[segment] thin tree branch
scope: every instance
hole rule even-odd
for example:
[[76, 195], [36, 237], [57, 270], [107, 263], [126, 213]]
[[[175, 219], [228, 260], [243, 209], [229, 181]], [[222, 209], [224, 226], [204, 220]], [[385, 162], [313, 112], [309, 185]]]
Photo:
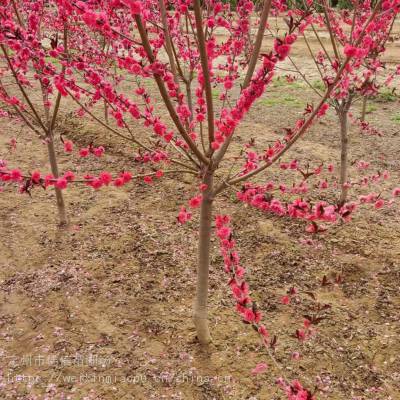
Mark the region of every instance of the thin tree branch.
[[309, 51], [310, 55], [314, 62], [316, 66], [321, 77], [322, 80], [324, 77], [316, 59], [315, 58], [308, 40], [306, 37], [305, 32], [304, 31], [303, 35], [305, 42]]
[[198, 43], [203, 75], [204, 79], [204, 87], [206, 96], [207, 114], [208, 126], [209, 148], [209, 155], [214, 151], [211, 146], [214, 141], [214, 134], [215, 130], [214, 121], [214, 113], [212, 91], [211, 86], [211, 82], [208, 59], [206, 46], [204, 33], [203, 28], [202, 16], [200, 0], [194, 0], [193, 3], [196, 25]]
[[87, 107], [82, 103], [67, 89], [66, 90], [73, 100], [87, 113], [97, 122], [104, 127], [118, 136], [124, 139], [124, 140], [131, 141], [142, 147], [146, 150], [151, 152], [153, 150], [144, 144], [139, 141], [135, 138], [126, 136], [113, 128], [109, 125], [105, 123], [91, 112], [88, 107]]
[[[251, 81], [257, 62], [260, 52], [263, 39], [270, 10], [272, 0], [265, 0], [262, 13], [259, 27], [256, 38], [252, 55], [244, 82], [242, 86], [242, 90], [247, 88]], [[234, 131], [225, 141], [219, 151], [215, 155], [214, 162], [217, 166], [220, 163], [229, 147], [231, 142], [234, 135]]]
[[9, 57], [6, 49], [3, 44], [0, 44], [0, 46], [5, 57], [16, 82], [23, 96], [28, 104], [34, 115], [37, 121], [41, 126], [44, 131], [47, 132], [47, 129], [44, 124], [32, 103], [30, 99], [25, 90], [19, 81], [18, 76], [15, 70]]
[[172, 41], [168, 25], [167, 13], [165, 5], [165, 0], [159, 0], [159, 4], [162, 24], [165, 37], [165, 47], [169, 60], [171, 68], [171, 71], [174, 77], [175, 82], [178, 88], [178, 92], [180, 90], [178, 75], [177, 68], [175, 64], [173, 52], [172, 47]]
[[314, 33], [324, 52], [330, 63], [331, 64], [333, 64], [332, 60], [327, 50], [318, 34], [318, 33], [313, 24], [311, 24], [311, 27]]
[[326, 25], [328, 29], [329, 34], [333, 49], [336, 58], [339, 63], [341, 59], [337, 48], [336, 41], [333, 32], [332, 27], [330, 21], [330, 17], [327, 9], [327, 5], [326, 0], [323, 0], [323, 8], [326, 21]]
[[[55, 105], [52, 116], [50, 126], [50, 132], [53, 132], [55, 125], [60, 105], [61, 101], [61, 97], [62, 97], [60, 92], [59, 91], [56, 100]], [[63, 40], [64, 48], [64, 52], [68, 59], [68, 35], [67, 24], [65, 20], [64, 24], [63, 35], [64, 35]], [[61, 72], [63, 76], [65, 74], [66, 66], [64, 65], [63, 64]]]
[[[162, 79], [158, 74], [154, 74], [154, 78], [156, 82], [159, 89], [160, 93], [172, 119], [176, 126], [179, 132], [182, 137], [199, 160], [200, 161], [205, 164], [208, 165], [210, 161], [198, 148], [186, 131], [180, 120], [172, 103]], [[141, 38], [143, 42], [143, 47], [145, 51], [150, 62], [154, 62], [155, 58], [148, 39], [147, 33], [143, 25], [141, 17], [139, 15], [135, 15], [135, 19]]]
[[301, 77], [308, 86], [320, 97], [322, 97], [322, 94], [310, 83], [305, 74], [304, 75], [295, 63], [292, 57], [288, 56], [288, 58], [292, 64], [296, 71]]
[[[214, 191], [214, 195], [216, 195], [225, 189], [226, 185], [233, 185], [246, 180], [260, 173], [274, 163], [288, 151], [293, 145], [308, 129], [322, 106], [330, 96], [332, 92], [340, 80], [342, 75], [346, 68], [347, 64], [351, 61], [351, 57], [346, 57], [336, 76], [335, 80], [328, 88], [325, 94], [308, 119], [299, 130], [286, 144], [284, 148], [269, 161], [256, 169], [245, 174], [239, 177], [223, 183]], [[355, 44], [356, 47], [361, 43], [366, 31], [366, 29], [375, 16], [381, 4], [382, 0], [378, 0], [372, 13], [363, 28]]]
[[24, 24], [18, 10], [18, 8], [15, 2], [15, 0], [11, 0], [13, 8], [17, 18], [19, 25], [23, 28], [24, 28]]
[[251, 81], [257, 62], [261, 49], [262, 42], [263, 40], [267, 22], [270, 11], [272, 0], [265, 0], [264, 3], [257, 34], [248, 68], [245, 79], [243, 83], [243, 89], [247, 88]]

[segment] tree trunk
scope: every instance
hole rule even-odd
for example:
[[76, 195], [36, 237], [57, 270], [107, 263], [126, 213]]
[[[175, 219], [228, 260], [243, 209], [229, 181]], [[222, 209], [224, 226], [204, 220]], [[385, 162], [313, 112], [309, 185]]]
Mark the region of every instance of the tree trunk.
[[191, 121], [192, 121], [194, 116], [193, 109], [192, 93], [191, 88], [191, 81], [189, 78], [186, 84], [186, 91], [188, 106], [191, 113], [190, 120]]
[[349, 143], [348, 132], [348, 108], [340, 111], [339, 114], [340, 125], [341, 141], [341, 155], [340, 178], [341, 193], [340, 197], [339, 204], [341, 206], [346, 202], [348, 193], [348, 189], [346, 185], [348, 178], [348, 147]]
[[207, 344], [211, 342], [211, 338], [209, 330], [207, 305], [208, 295], [208, 285], [210, 258], [210, 248], [212, 216], [213, 200], [212, 196], [213, 184], [213, 172], [207, 171], [202, 183], [207, 184], [207, 188], [203, 193], [203, 200], [201, 205], [198, 252], [197, 281], [196, 295], [193, 310], [193, 317], [196, 330], [197, 338], [201, 344]]
[[367, 100], [368, 100], [366, 96], [364, 96], [362, 100], [362, 111], [360, 119], [363, 123], [365, 121], [367, 105]]
[[108, 114], [109, 116], [108, 109], [108, 105], [105, 99], [104, 102], [104, 116], [106, 124], [109, 124], [109, 119]]
[[[52, 173], [55, 178], [58, 178], [59, 176], [58, 166], [56, 156], [53, 139], [53, 135], [48, 135], [47, 140], [47, 144], [50, 164]], [[65, 206], [62, 192], [59, 188], [55, 187], [56, 198], [58, 211], [59, 214], [60, 226], [67, 225], [67, 220]]]

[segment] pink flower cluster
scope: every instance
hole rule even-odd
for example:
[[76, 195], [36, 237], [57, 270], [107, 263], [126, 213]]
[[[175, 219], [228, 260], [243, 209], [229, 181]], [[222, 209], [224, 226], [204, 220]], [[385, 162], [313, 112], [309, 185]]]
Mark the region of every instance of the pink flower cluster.
[[248, 87], [241, 92], [240, 96], [235, 105], [230, 111], [224, 109], [219, 120], [216, 124], [218, 129], [215, 135], [215, 139], [211, 146], [215, 150], [219, 149], [221, 145], [234, 131], [237, 126], [247, 113], [255, 101], [262, 96], [267, 86], [272, 80], [276, 64], [286, 58], [290, 52], [291, 46], [297, 39], [297, 35], [293, 33], [284, 37], [284, 39], [276, 39], [274, 43], [274, 51], [269, 54], [263, 54], [263, 63], [256, 72]]
[[190, 220], [191, 220], [192, 216], [192, 213], [187, 211], [187, 209], [183, 206], [182, 206], [179, 213], [178, 212], [177, 220], [180, 224], [184, 224]]
[[277, 379], [277, 383], [284, 391], [286, 395], [288, 400], [314, 400], [316, 399], [309, 390], [305, 389], [302, 385], [298, 380], [294, 380], [289, 384], [282, 378]]
[[[220, 245], [220, 250], [224, 260], [224, 271], [229, 277], [229, 284], [233, 298], [236, 302], [236, 310], [241, 317], [244, 323], [251, 325], [256, 332], [260, 335], [263, 345], [268, 347], [270, 342], [269, 339], [269, 333], [265, 326], [261, 324], [262, 314], [257, 308], [256, 304], [251, 298], [249, 294], [249, 287], [244, 278], [245, 274], [245, 269], [241, 265], [239, 255], [235, 249], [236, 245], [230, 225], [230, 217], [226, 215], [217, 215], [215, 219], [216, 233], [219, 239]], [[286, 383], [283, 378], [279, 378], [276, 383], [284, 390], [288, 400], [315, 400], [315, 397], [296, 380], [290, 384]], [[260, 363], [251, 371], [253, 375], [264, 373], [267, 369], [267, 363]], [[309, 326], [305, 326], [307, 331]]]
[[[29, 192], [30, 189], [35, 186], [40, 186], [44, 188], [52, 186], [62, 190], [66, 189], [72, 183], [82, 183], [97, 190], [104, 186], [114, 185], [116, 187], [122, 187], [131, 181], [135, 177], [130, 171], [121, 171], [115, 179], [110, 172], [104, 171], [97, 176], [89, 174], [84, 175], [82, 179], [76, 179], [75, 175], [72, 171], [68, 171], [56, 179], [52, 174], [43, 175], [38, 171], [34, 171], [29, 175], [23, 175], [20, 169], [7, 170], [4, 166], [0, 168], [0, 181], [5, 182], [11, 182], [22, 183], [20, 190], [22, 192]], [[164, 176], [163, 170], [159, 170], [152, 175], [142, 175], [144, 183], [151, 184], [153, 181], [153, 177], [160, 178]]]
[[[184, 224], [189, 221], [192, 217], [192, 213], [188, 211], [187, 211], [186, 207], [182, 206], [178, 214], [177, 219], [180, 224]], [[189, 208], [194, 209], [198, 208], [200, 207], [203, 200], [203, 196], [202, 194], [198, 194], [190, 199], [188, 203]], [[204, 189], [201, 184], [200, 189], [202, 191], [206, 190], [206, 186]]]
[[[256, 186], [249, 184], [245, 184], [241, 191], [237, 192], [237, 199], [263, 211], [272, 213], [281, 216], [287, 216], [292, 218], [301, 219], [314, 222], [319, 221], [327, 222], [331, 223], [335, 222], [340, 218], [350, 219], [350, 214], [356, 209], [356, 204], [349, 203], [342, 207], [334, 205], [330, 205], [326, 202], [322, 201], [316, 202], [314, 205], [309, 202], [302, 199], [298, 198], [287, 203], [275, 198], [269, 193], [275, 189], [275, 185], [270, 182], [263, 186]], [[312, 228], [307, 228], [310, 233], [315, 229], [315, 224], [311, 224]]]
[[241, 266], [239, 256], [235, 248], [236, 244], [230, 226], [230, 218], [225, 215], [217, 215], [215, 219], [216, 233], [220, 242], [220, 248], [224, 261], [225, 266], [224, 270], [229, 276], [229, 284], [233, 297], [236, 302], [236, 310], [242, 318], [245, 323], [252, 325], [255, 330], [259, 333], [262, 338], [264, 344], [267, 345], [268, 343], [269, 334], [265, 326], [261, 324], [262, 313], [258, 310], [256, 305], [251, 298], [249, 294], [249, 287], [247, 283], [244, 279], [245, 273], [245, 268]]
[[[83, 158], [84, 158], [88, 157], [91, 153], [97, 157], [102, 157], [106, 149], [102, 146], [95, 147], [91, 144], [87, 147], [81, 148], [79, 151], [79, 156]], [[63, 141], [64, 147], [64, 151], [68, 153], [72, 152], [74, 147], [73, 142], [69, 140], [65, 140]]]

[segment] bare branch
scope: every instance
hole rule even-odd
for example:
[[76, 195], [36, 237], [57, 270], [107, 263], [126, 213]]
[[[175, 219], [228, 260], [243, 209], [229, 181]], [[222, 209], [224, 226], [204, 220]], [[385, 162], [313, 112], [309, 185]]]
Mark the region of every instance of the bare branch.
[[[179, 118], [169, 96], [164, 83], [162, 79], [158, 74], [154, 74], [154, 78], [157, 84], [159, 91], [172, 119], [176, 126], [179, 132], [182, 137], [199, 160], [206, 165], [210, 164], [208, 158], [201, 152], [197, 146], [193, 141], [186, 131]], [[154, 62], [155, 58], [148, 39], [147, 33], [143, 25], [141, 17], [139, 15], [135, 15], [135, 19], [143, 44], [144, 49], [150, 62]]]
[[214, 140], [214, 133], [215, 129], [214, 122], [214, 114], [213, 101], [209, 68], [208, 61], [205, 39], [203, 28], [201, 7], [200, 0], [194, 0], [193, 4], [196, 23], [197, 36], [204, 80], [204, 85], [206, 97], [207, 111], [208, 126], [209, 146], [209, 153], [213, 152], [211, 145]]
[[262, 42], [263, 40], [267, 22], [270, 11], [272, 0], [265, 0], [264, 3], [257, 34], [251, 58], [249, 64], [245, 79], [243, 85], [243, 89], [247, 88], [251, 81], [257, 62], [261, 49]]
[[35, 108], [24, 88], [22, 85], [19, 81], [18, 76], [15, 70], [9, 57], [6, 49], [3, 44], [0, 44], [0, 46], [9, 66], [9, 67], [20, 90], [23, 96], [28, 104], [34, 115], [36, 120], [40, 125], [44, 131], [45, 132], [47, 132], [47, 129], [43, 123], [43, 122]]

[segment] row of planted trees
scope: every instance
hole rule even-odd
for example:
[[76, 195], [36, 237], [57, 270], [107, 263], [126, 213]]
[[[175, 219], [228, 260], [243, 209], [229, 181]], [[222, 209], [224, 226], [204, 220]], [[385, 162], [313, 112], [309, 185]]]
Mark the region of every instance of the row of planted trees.
[[[331, 7], [335, 7], [339, 9], [353, 9], [353, 4], [352, 0], [329, 0], [328, 4], [330, 8]], [[305, 0], [288, 0], [287, 5], [289, 9], [305, 8]], [[237, 3], [237, 0], [224, 0], [223, 3], [229, 3], [232, 7], [236, 7]], [[264, 0], [254, 0], [255, 7], [261, 8]], [[319, 12], [324, 8], [321, 5], [322, 2], [314, 1], [314, 5], [316, 5]], [[372, 5], [374, 5], [373, 3], [372, 1]]]
[[[223, 209], [226, 198], [220, 195], [227, 189], [237, 188], [237, 199], [267, 213], [304, 220], [310, 233], [324, 229], [321, 224], [348, 221], [361, 204], [370, 204], [378, 208], [391, 205], [400, 194], [398, 187], [386, 195], [372, 192], [357, 199], [349, 199], [348, 154], [348, 113], [355, 97], [372, 93], [376, 88], [376, 76], [383, 70], [382, 55], [400, 6], [400, 0], [370, 1], [353, 1], [352, 12], [341, 13], [331, 8], [327, 1], [322, 1], [317, 10], [313, 1], [307, 1], [299, 8], [288, 10], [284, 0], [264, 1], [258, 17], [253, 19], [254, 5], [251, 0], [239, 0], [234, 10], [226, 3], [215, 0], [143, 0], [50, 1], [6, 0], [0, 3], [0, 48], [1, 52], [0, 97], [3, 118], [15, 118], [47, 145], [51, 172], [26, 171], [2, 162], [0, 175], [3, 185], [17, 182], [24, 193], [35, 187], [54, 188], [61, 226], [69, 223], [62, 191], [76, 184], [84, 184], [95, 189], [111, 185], [121, 187], [138, 177], [149, 183], [167, 174], [179, 178], [184, 172], [193, 175], [198, 182], [198, 190], [179, 211], [178, 219], [182, 224], [190, 219], [194, 208], [199, 208], [197, 285], [193, 308], [193, 316], [198, 341], [204, 346], [211, 341], [207, 310], [211, 236], [214, 216], [231, 288], [240, 317], [259, 333], [266, 347], [271, 345], [267, 328], [263, 325], [261, 312], [254, 308], [239, 260], [227, 216], [215, 216], [215, 202]], [[241, 148], [235, 141], [236, 132], [256, 101], [267, 93], [280, 62], [291, 62], [296, 73], [308, 83], [307, 75], [289, 54], [300, 38], [306, 42], [324, 85], [323, 89], [317, 90], [318, 102], [308, 105], [301, 117], [286, 129], [286, 133], [267, 148], [259, 148], [252, 142]], [[67, 98], [77, 106], [76, 118], [90, 118], [114, 135], [130, 144], [141, 171], [104, 171], [97, 175], [75, 176], [74, 171], [60, 171], [57, 164], [58, 132], [62, 115], [62, 104]], [[285, 160], [291, 149], [327, 111], [330, 105], [335, 109], [340, 123], [341, 141], [340, 173], [337, 184], [340, 192], [336, 201], [329, 202], [315, 200], [327, 184], [323, 174], [332, 174], [332, 167], [316, 164], [305, 172], [299, 160]], [[276, 167], [300, 172], [301, 182], [267, 181], [266, 173]], [[311, 392], [303, 387], [280, 381], [289, 399], [313, 398]], [[268, 19], [284, 13], [287, 17], [287, 31], [276, 36], [269, 27]], [[104, 147], [89, 145], [78, 152], [81, 157], [103, 155]], [[379, 185], [389, 173], [378, 172], [366, 180], [367, 185]], [[307, 43], [311, 29], [322, 48], [316, 55]], [[266, 34], [275, 36], [269, 52], [260, 51]], [[317, 35], [322, 28], [330, 34], [329, 49]], [[62, 137], [64, 151], [73, 151], [73, 142]], [[147, 127], [148, 135], [138, 134], [138, 123]], [[307, 186], [308, 179], [319, 179], [320, 185]], [[212, 92], [215, 87], [221, 92], [217, 99]], [[159, 94], [154, 95], [154, 84]]]

